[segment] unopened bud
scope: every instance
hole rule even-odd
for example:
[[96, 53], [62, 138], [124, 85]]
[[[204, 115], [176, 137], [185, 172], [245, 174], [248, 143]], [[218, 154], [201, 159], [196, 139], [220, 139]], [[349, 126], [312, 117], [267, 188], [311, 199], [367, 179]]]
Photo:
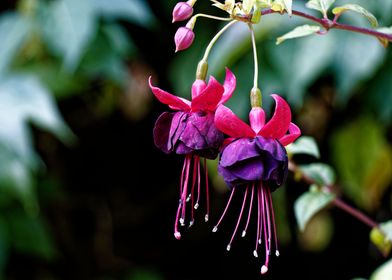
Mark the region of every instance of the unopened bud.
[[250, 91], [251, 106], [252, 108], [257, 107], [262, 107], [262, 95], [260, 89], [256, 88], [252, 88], [251, 93]]
[[193, 31], [190, 28], [186, 27], [180, 27], [177, 31], [174, 37], [176, 48], [175, 52], [176, 52], [189, 48], [193, 42], [195, 35]]
[[172, 20], [173, 24], [175, 22], [182, 21], [186, 20], [192, 16], [193, 12], [193, 7], [194, 1], [190, 1], [186, 2], [178, 2], [175, 6], [172, 13], [173, 18]]

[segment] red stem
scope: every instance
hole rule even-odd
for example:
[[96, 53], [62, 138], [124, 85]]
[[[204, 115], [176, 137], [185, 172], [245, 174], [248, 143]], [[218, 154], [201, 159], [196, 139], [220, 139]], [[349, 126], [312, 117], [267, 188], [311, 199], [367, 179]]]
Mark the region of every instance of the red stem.
[[[346, 24], [337, 23], [335, 19], [334, 21], [327, 19], [321, 19], [303, 12], [292, 10], [292, 14], [301, 17], [308, 19], [317, 23], [323, 26], [326, 30], [335, 29], [345, 30], [363, 34], [369, 35], [388, 40], [388, 41], [392, 41], [392, 34], [388, 34], [377, 31], [373, 29], [359, 27]], [[266, 15], [276, 13], [280, 13], [271, 9], [266, 9], [262, 11], [262, 15]]]
[[[336, 196], [335, 198], [332, 202], [335, 206], [348, 213], [371, 228], [378, 228], [379, 226], [377, 223], [363, 213], [349, 205]], [[306, 183], [310, 185], [314, 184], [318, 185], [318, 183], [310, 177], [305, 175], [299, 167], [294, 163], [290, 161], [289, 164], [289, 170], [293, 172], [295, 174], [299, 172], [301, 175], [301, 179]], [[330, 185], [326, 186], [323, 187], [325, 187], [329, 190], [331, 191], [334, 187]]]
[[335, 198], [333, 201], [333, 204], [337, 207], [348, 213], [362, 222], [367, 225], [371, 228], [378, 228], [378, 224], [371, 219], [367, 216], [361, 212], [354, 208], [350, 206], [344, 202], [340, 199], [339, 198]]

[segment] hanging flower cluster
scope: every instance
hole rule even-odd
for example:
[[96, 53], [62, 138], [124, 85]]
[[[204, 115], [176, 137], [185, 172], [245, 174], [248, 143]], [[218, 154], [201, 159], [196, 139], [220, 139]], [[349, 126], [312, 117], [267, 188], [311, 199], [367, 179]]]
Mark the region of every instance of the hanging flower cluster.
[[[258, 76], [258, 66], [255, 40], [252, 25], [255, 20], [254, 13], [256, 1], [245, 1], [241, 2], [227, 1], [223, 4], [213, 0], [215, 6], [228, 12], [229, 18], [220, 18], [203, 14], [192, 16], [195, 0], [177, 3], [173, 10], [173, 23], [190, 19], [184, 27], [180, 27], [174, 37], [177, 52], [190, 47], [195, 37], [193, 30], [197, 17], [206, 17], [230, 22], [219, 31], [207, 47], [204, 55], [197, 67], [196, 78], [191, 88], [191, 101], [171, 94], [153, 85], [150, 77], [150, 88], [157, 99], [168, 106], [172, 111], [162, 113], [156, 122], [153, 132], [155, 145], [165, 153], [175, 153], [185, 156], [180, 181], [180, 197], [174, 225], [174, 235], [177, 240], [181, 238], [179, 225], [184, 226], [187, 222], [189, 227], [194, 224], [194, 210], [199, 208], [202, 182], [201, 159], [205, 163], [206, 159], [214, 159], [219, 155], [218, 173], [222, 176], [231, 192], [229, 200], [223, 214], [213, 229], [215, 233], [222, 221], [236, 192], [243, 193], [243, 203], [235, 229], [227, 248], [229, 250], [239, 227], [247, 202], [248, 212], [245, 226], [242, 232], [242, 236], [246, 235], [253, 208], [257, 208], [256, 244], [253, 252], [254, 256], [258, 257], [258, 248], [263, 242], [265, 249], [265, 261], [261, 268], [262, 275], [268, 271], [269, 256], [274, 248], [276, 256], [279, 255], [271, 193], [285, 182], [288, 170], [288, 159], [285, 147], [300, 136], [300, 130], [291, 120], [290, 107], [280, 95], [271, 95], [277, 104], [272, 118], [266, 123], [265, 113], [261, 106], [262, 96], [257, 84]], [[250, 126], [237, 117], [224, 103], [230, 99], [236, 87], [236, 78], [230, 70], [226, 68], [226, 77], [222, 86], [212, 75], [206, 83], [209, 54], [215, 42], [231, 26], [239, 20], [249, 25], [252, 39], [255, 61], [254, 85], [251, 91], [251, 108], [249, 116]], [[206, 210], [205, 221], [209, 220], [209, 197], [207, 168], [204, 169]]]

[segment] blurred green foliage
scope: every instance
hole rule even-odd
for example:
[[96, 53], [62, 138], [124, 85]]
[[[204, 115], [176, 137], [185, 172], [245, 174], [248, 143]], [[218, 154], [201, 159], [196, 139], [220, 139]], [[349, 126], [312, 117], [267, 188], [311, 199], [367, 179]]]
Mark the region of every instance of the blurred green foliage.
[[0, 248], [0, 279], [4, 278], [4, 272], [9, 254], [14, 250], [23, 254], [32, 255], [48, 260], [56, 257], [56, 245], [44, 220], [40, 214], [37, 190], [40, 186], [37, 177], [45, 169], [45, 165], [36, 151], [32, 133], [32, 125], [39, 129], [49, 132], [68, 145], [73, 145], [78, 141], [61, 116], [55, 98], [63, 99], [90, 89], [93, 82], [98, 78], [109, 87], [124, 88], [130, 78], [126, 62], [138, 53], [132, 39], [119, 21], [123, 20], [150, 29], [155, 23], [155, 19], [147, 3], [141, 0], [117, 0], [109, 2], [105, 0], [60, 0], [56, 1], [36, 0], [20, 0], [15, 10], [0, 13], [0, 36], [2, 40], [0, 51]]

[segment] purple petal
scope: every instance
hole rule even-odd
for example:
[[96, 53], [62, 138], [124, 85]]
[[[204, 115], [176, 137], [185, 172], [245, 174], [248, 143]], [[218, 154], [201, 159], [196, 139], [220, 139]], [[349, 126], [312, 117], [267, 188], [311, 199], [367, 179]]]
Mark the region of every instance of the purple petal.
[[226, 147], [222, 153], [220, 161], [220, 165], [225, 166], [223, 167], [228, 167], [240, 161], [259, 156], [260, 154], [259, 150], [255, 142], [255, 139], [242, 138], [232, 142]]
[[156, 122], [153, 130], [154, 142], [156, 146], [157, 147], [166, 153], [170, 153], [170, 149], [168, 144], [169, 142], [169, 133], [171, 129], [172, 120], [174, 115], [174, 113], [164, 112], [164, 113], [160, 115]]

